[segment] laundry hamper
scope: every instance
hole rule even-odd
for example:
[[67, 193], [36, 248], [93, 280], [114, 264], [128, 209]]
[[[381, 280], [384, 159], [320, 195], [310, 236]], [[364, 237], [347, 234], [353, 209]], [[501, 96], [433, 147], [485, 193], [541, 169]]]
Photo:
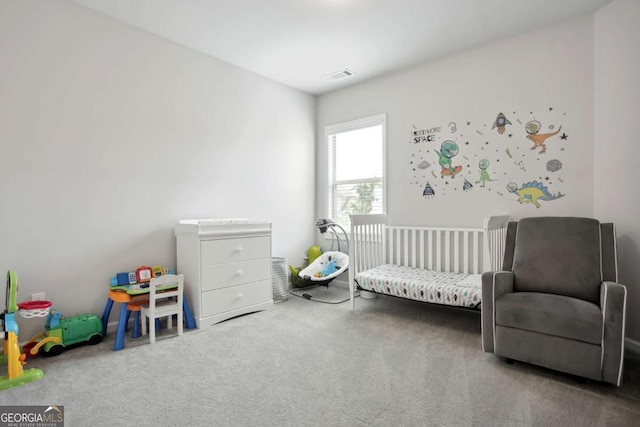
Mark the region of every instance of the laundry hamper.
[[272, 277], [273, 299], [275, 303], [282, 302], [288, 299], [289, 289], [289, 272], [287, 258], [276, 257], [272, 257]]

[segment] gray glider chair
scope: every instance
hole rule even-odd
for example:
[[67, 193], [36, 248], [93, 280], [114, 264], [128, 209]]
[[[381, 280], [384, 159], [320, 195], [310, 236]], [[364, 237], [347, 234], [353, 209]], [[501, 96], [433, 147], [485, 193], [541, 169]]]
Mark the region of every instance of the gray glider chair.
[[482, 338], [483, 350], [504, 357], [619, 386], [622, 378], [624, 343], [626, 288], [617, 282], [617, 257], [614, 225], [587, 218], [563, 217], [536, 217], [508, 223], [502, 271], [485, 272], [482, 277]]

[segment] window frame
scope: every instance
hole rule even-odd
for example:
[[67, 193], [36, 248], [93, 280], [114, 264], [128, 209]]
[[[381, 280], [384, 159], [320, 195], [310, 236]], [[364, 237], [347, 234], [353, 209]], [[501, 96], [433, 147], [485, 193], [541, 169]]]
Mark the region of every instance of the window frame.
[[[354, 120], [325, 126], [324, 135], [324, 194], [324, 202], [323, 217], [338, 220], [333, 217], [334, 213], [331, 210], [335, 203], [331, 200], [333, 194], [332, 187], [334, 184], [331, 180], [335, 173], [329, 170], [332, 163], [330, 158], [332, 151], [330, 137], [335, 134], [357, 130], [382, 125], [382, 139], [381, 143], [382, 157], [382, 214], [386, 214], [387, 210], [387, 167], [386, 135], [387, 131], [386, 124], [386, 113], [375, 115]], [[378, 182], [377, 180], [369, 179], [353, 180], [355, 182]], [[346, 224], [341, 224], [350, 235], [351, 227], [351, 223]], [[339, 181], [342, 183], [347, 183], [350, 181]], [[336, 152], [334, 147], [333, 152]]]

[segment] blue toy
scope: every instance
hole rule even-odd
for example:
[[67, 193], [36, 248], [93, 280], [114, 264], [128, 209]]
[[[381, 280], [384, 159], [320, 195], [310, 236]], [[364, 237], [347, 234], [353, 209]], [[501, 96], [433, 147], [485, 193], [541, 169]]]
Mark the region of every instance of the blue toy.
[[53, 329], [58, 327], [60, 323], [60, 319], [63, 317], [61, 312], [55, 310], [51, 310], [47, 317], [45, 326], [50, 329]]
[[116, 274], [117, 281], [117, 285], [119, 285], [120, 286], [129, 284], [129, 273], [127, 272], [120, 272]]
[[327, 264], [321, 271], [322, 276], [327, 276], [334, 273], [339, 269], [337, 268], [334, 260], [330, 260]]

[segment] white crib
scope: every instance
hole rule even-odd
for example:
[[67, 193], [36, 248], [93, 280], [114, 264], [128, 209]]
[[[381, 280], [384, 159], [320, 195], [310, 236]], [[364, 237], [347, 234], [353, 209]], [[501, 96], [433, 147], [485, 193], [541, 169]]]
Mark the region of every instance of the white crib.
[[494, 216], [486, 217], [482, 228], [453, 228], [398, 226], [387, 226], [385, 215], [351, 215], [351, 239], [349, 255], [349, 281], [351, 308], [355, 310], [355, 290], [360, 290], [432, 303], [479, 309], [481, 301], [481, 272], [500, 269], [504, 250], [505, 233], [508, 216]]

